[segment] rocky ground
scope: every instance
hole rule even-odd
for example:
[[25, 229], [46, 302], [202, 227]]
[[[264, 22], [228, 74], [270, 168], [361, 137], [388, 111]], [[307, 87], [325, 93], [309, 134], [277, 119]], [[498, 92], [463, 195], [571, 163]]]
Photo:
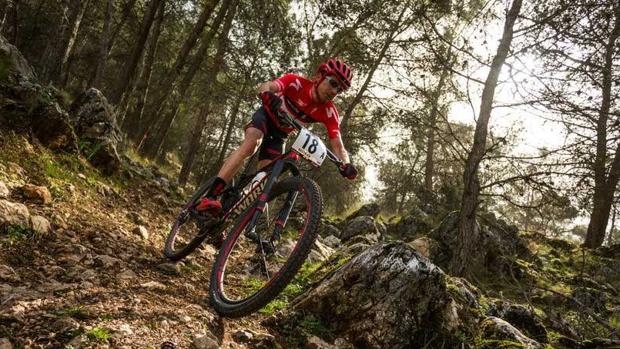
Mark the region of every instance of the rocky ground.
[[29, 228], [6, 228], [0, 236], [0, 336], [17, 348], [63, 348], [70, 345], [76, 348], [156, 348], [166, 341], [174, 342], [181, 348], [188, 348], [192, 342], [196, 348], [213, 348], [278, 347], [277, 339], [260, 324], [263, 314], [238, 320], [222, 319], [210, 308], [207, 298], [208, 276], [215, 251], [209, 244], [179, 265], [168, 263], [162, 258], [163, 239], [181, 195], [171, 190], [163, 176], [132, 172], [121, 178], [104, 178], [84, 161], [73, 157], [51, 154], [46, 149], [30, 144], [26, 138], [3, 132], [0, 138], [0, 218]]

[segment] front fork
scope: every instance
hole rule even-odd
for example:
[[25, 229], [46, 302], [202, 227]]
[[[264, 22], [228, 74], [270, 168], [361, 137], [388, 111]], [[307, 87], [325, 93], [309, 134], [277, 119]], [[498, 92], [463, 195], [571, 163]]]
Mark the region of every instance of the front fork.
[[293, 192], [289, 192], [285, 204], [279, 212], [276, 219], [274, 232], [268, 241], [261, 238], [260, 233], [256, 231], [256, 226], [267, 205], [269, 195], [278, 176], [283, 172], [286, 162], [282, 160], [276, 163], [261, 195], [259, 196], [257, 204], [255, 205], [253, 215], [249, 225], [246, 227], [245, 234], [248, 238], [258, 244], [259, 250], [264, 257], [265, 252], [273, 253], [275, 249], [274, 243], [279, 239], [282, 232], [294, 205], [294, 203], [298, 195], [297, 191]]

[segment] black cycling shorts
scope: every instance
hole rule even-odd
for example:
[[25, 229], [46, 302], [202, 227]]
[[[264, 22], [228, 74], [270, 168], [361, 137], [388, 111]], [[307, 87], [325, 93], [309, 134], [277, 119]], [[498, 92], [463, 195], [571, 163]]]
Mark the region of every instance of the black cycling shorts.
[[287, 137], [287, 134], [278, 128], [267, 114], [264, 107], [260, 107], [253, 115], [250, 123], [247, 124], [244, 129], [251, 127], [259, 129], [264, 135], [259, 152], [259, 160], [272, 160], [283, 154], [285, 145], [285, 141]]

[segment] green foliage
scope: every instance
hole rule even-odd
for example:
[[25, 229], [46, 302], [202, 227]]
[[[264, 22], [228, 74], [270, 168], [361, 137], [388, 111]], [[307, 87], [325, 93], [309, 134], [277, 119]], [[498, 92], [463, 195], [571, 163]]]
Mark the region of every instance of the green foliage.
[[57, 312], [56, 315], [61, 317], [66, 316], [71, 317], [78, 320], [87, 320], [92, 318], [92, 316], [90, 312], [85, 306], [81, 305], [77, 305], [69, 307]]
[[86, 332], [87, 337], [92, 341], [103, 343], [108, 342], [111, 336], [111, 334], [110, 330], [106, 328], [94, 327], [94, 328]]
[[0, 227], [0, 246], [10, 247], [15, 246], [22, 243], [28, 243], [28, 242], [38, 238], [39, 234], [31, 229], [32, 228], [19, 225], [7, 225], [9, 226]]

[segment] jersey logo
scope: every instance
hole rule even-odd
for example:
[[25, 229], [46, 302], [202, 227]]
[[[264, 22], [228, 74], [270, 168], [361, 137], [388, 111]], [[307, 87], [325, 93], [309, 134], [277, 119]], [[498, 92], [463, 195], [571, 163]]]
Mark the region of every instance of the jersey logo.
[[302, 87], [301, 83], [299, 79], [294, 79], [296, 80], [289, 85], [293, 86], [298, 92]]
[[335, 117], [338, 122], [339, 122], [335, 108], [331, 107], [328, 107], [326, 110], [326, 114], [328, 118], [330, 118]]

